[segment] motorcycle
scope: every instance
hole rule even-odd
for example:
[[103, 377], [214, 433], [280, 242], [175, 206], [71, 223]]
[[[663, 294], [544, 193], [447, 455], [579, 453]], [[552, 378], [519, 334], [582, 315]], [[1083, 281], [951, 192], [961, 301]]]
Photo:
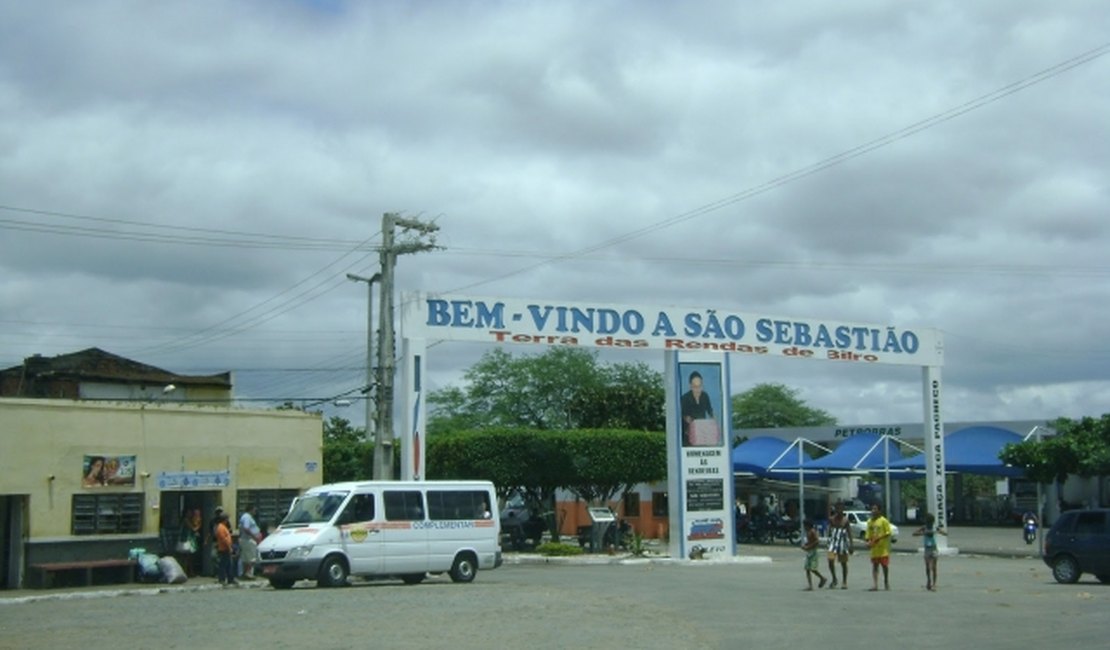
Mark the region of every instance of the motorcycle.
[[1036, 519], [1033, 517], [1025, 517], [1023, 523], [1023, 536], [1024, 540], [1027, 544], [1031, 544], [1036, 540], [1038, 525]]

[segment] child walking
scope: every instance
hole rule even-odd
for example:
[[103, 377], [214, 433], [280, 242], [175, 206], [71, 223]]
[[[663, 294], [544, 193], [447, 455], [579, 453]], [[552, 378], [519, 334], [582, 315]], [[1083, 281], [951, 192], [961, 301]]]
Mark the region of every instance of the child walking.
[[944, 528], [935, 526], [936, 517], [931, 513], [927, 513], [925, 517], [925, 525], [916, 530], [913, 535], [923, 537], [923, 548], [926, 578], [926, 590], [936, 591], [937, 584], [938, 549], [935, 534], [948, 535]]
[[820, 542], [812, 521], [805, 520], [806, 539], [801, 548], [806, 553], [804, 566], [808, 585], [805, 591], [813, 591], [813, 585], [812, 578], [815, 574], [819, 579], [818, 589], [824, 588], [827, 581], [825, 577], [820, 573], [818, 566], [818, 549]]

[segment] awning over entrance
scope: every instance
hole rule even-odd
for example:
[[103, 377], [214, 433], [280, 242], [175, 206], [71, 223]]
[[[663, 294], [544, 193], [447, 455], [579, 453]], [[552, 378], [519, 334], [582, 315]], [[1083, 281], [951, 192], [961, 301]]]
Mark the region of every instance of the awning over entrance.
[[[978, 426], [957, 430], [944, 438], [945, 463], [946, 471], [973, 474], [1016, 477], [1024, 476], [1024, 471], [1019, 468], [1006, 465], [997, 457], [1006, 444], [1022, 442], [1022, 436], [1010, 430], [989, 426]], [[919, 454], [891, 464], [891, 469], [904, 469], [924, 471], [926, 464], [925, 454]]]
[[[804, 462], [801, 467], [806, 471], [817, 470], [840, 473], [865, 473], [885, 470], [888, 463], [901, 460], [902, 456], [897, 440], [875, 433], [861, 433], [845, 439], [834, 451], [823, 457]], [[799, 469], [796, 460], [789, 463], [781, 463], [775, 467], [780, 470]]]
[[[751, 438], [732, 450], [732, 464], [734, 473], [750, 473], [759, 476], [767, 476], [773, 468], [781, 468], [785, 463], [792, 462], [796, 470], [797, 466], [796, 456], [797, 452], [795, 447], [797, 441], [792, 442], [769, 436]], [[805, 459], [810, 459], [807, 453]]]

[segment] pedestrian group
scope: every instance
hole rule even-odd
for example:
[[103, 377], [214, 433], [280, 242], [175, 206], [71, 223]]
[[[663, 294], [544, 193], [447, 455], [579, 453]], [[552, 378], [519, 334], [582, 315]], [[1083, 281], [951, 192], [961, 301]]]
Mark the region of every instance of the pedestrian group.
[[[819, 578], [818, 589], [824, 588], [828, 582], [830, 589], [847, 589], [849, 556], [854, 553], [853, 540], [848, 520], [840, 503], [830, 511], [827, 549], [828, 579], [820, 572], [818, 556], [819, 537], [812, 521], [805, 521], [805, 538], [801, 547], [805, 555], [804, 567], [808, 591], [814, 590], [813, 577]], [[872, 586], [868, 591], [878, 591], [880, 573], [884, 590], [890, 590], [890, 563], [892, 527], [879, 505], [873, 504], [864, 539], [870, 551]], [[937, 566], [939, 554], [936, 541], [936, 534], [947, 535], [943, 527], [937, 527], [935, 517], [931, 512], [925, 515], [925, 524], [912, 534], [923, 537], [923, 544], [927, 590], [937, 591]], [[836, 564], [840, 564], [840, 580], [837, 579]]]

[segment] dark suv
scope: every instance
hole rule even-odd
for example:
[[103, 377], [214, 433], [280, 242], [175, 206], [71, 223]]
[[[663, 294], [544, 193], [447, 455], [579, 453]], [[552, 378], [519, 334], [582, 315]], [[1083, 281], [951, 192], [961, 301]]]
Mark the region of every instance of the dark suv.
[[1110, 583], [1110, 509], [1074, 510], [1062, 513], [1044, 538], [1043, 560], [1052, 569], [1054, 578], [1061, 583], [1076, 583], [1083, 572], [1093, 574], [1103, 583]]

